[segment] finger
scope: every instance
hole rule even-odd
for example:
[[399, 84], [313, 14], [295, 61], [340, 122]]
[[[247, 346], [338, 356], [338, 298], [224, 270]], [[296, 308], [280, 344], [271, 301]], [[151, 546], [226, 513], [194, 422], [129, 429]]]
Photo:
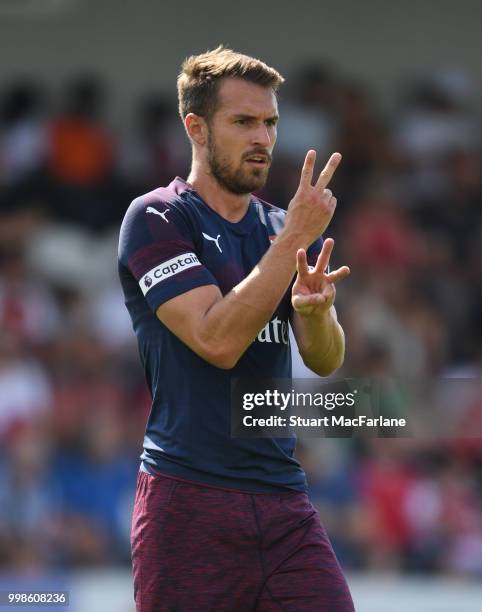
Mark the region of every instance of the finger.
[[301, 173], [300, 183], [300, 187], [306, 187], [311, 186], [313, 177], [313, 172], [315, 164], [316, 158], [316, 150], [309, 150], [306, 155], [305, 159]]
[[326, 188], [330, 181], [332, 177], [342, 158], [341, 154], [336, 152], [332, 154], [327, 163], [325, 167], [321, 172], [315, 187], [322, 189]]
[[293, 297], [292, 303], [294, 308], [298, 308], [306, 306], [314, 306], [324, 304], [330, 300], [331, 296], [320, 293], [315, 293], [308, 295], [297, 295]]
[[335, 283], [346, 278], [350, 274], [350, 270], [348, 266], [343, 266], [336, 270], [331, 272], [325, 276], [325, 280], [329, 283]]
[[297, 271], [299, 276], [308, 275], [309, 271], [306, 252], [304, 249], [299, 249], [297, 252]]
[[322, 249], [319, 255], [316, 263], [315, 270], [318, 273], [324, 272], [328, 265], [331, 254], [333, 250], [334, 244], [334, 240], [331, 238], [326, 238], [323, 243]]

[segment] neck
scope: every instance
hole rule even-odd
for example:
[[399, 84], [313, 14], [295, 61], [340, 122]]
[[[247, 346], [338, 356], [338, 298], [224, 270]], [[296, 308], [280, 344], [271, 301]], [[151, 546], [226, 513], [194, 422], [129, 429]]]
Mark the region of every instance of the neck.
[[241, 220], [248, 210], [251, 194], [245, 194], [241, 195], [232, 193], [224, 189], [210, 172], [207, 165], [198, 163], [194, 158], [189, 176], [187, 181], [201, 197], [207, 205], [224, 218], [229, 221], [235, 223]]

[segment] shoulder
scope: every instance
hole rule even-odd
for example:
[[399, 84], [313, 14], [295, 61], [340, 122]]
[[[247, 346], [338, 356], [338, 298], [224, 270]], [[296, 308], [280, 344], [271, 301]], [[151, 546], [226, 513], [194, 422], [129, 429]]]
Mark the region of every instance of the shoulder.
[[156, 215], [170, 207], [174, 207], [181, 210], [189, 205], [188, 190], [177, 180], [175, 180], [166, 187], [160, 187], [137, 197], [132, 201], [126, 212], [126, 217], [148, 214]]
[[192, 203], [186, 183], [180, 179], [176, 178], [167, 187], [160, 187], [139, 196], [134, 199], [129, 206], [125, 214], [121, 227], [121, 233], [128, 230], [132, 230], [132, 226], [157, 224], [162, 221], [166, 223], [182, 224], [189, 216], [192, 209]]
[[166, 187], [160, 187], [137, 197], [131, 203], [126, 212], [120, 228], [119, 245], [119, 255], [125, 258], [125, 253], [146, 244], [176, 240], [182, 240], [190, 234], [189, 199], [184, 196], [186, 191], [180, 181], [176, 180]]

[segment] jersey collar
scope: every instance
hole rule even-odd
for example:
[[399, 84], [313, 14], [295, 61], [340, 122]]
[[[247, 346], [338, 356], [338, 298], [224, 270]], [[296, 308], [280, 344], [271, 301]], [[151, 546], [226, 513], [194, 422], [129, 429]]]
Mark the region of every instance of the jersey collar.
[[227, 220], [209, 206], [194, 189], [191, 184], [180, 177], [177, 176], [173, 182], [176, 193], [181, 194], [182, 192], [189, 191], [199, 204], [215, 217], [219, 219], [222, 223], [232, 231], [238, 234], [249, 234], [253, 229], [257, 218], [255, 201], [253, 196], [251, 196], [248, 209], [243, 218], [238, 222], [234, 223]]

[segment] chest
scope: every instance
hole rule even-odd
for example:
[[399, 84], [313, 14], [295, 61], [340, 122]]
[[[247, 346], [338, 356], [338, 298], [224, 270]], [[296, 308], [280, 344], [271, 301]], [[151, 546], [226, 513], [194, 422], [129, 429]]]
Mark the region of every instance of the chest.
[[199, 243], [199, 256], [202, 263], [216, 279], [223, 295], [227, 293], [247, 276], [263, 257], [270, 245], [268, 233], [264, 226], [255, 226], [249, 234], [236, 232], [222, 225], [211, 224], [207, 227], [202, 227], [198, 235]]

